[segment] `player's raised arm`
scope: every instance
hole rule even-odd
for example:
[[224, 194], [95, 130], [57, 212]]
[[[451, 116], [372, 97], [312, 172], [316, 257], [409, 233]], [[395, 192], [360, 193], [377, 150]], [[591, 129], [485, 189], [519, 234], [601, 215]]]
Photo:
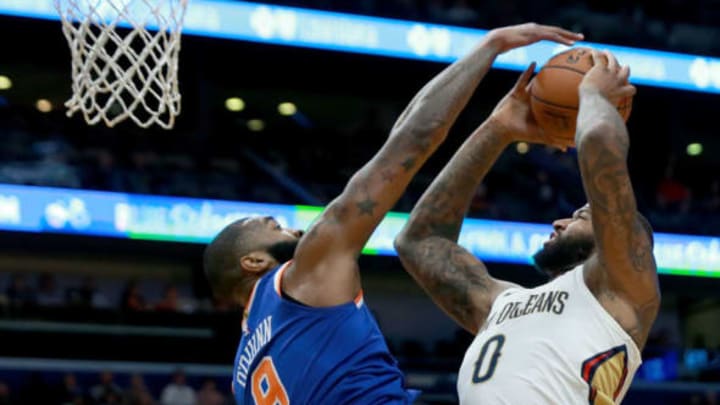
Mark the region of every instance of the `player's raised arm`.
[[[488, 273], [484, 264], [471, 253], [457, 244], [462, 223], [476, 189], [506, 146], [515, 141], [544, 143], [548, 141], [534, 120], [530, 110], [528, 84], [535, 67], [533, 63], [520, 77], [511, 91], [498, 105], [490, 116], [466, 141], [425, 192], [411, 213], [409, 221], [395, 240], [395, 245], [404, 267], [429, 294], [440, 307], [468, 331], [475, 333], [484, 322], [496, 295], [513, 284], [493, 279]], [[554, 144], [561, 149], [569, 145]]]
[[636, 89], [628, 83], [629, 68], [620, 66], [612, 54], [593, 51], [594, 68], [587, 72], [580, 86], [580, 104], [576, 137], [578, 156], [585, 192], [588, 198], [596, 244], [598, 251], [597, 260], [592, 260], [586, 264], [586, 280], [597, 296], [616, 300], [618, 306], [627, 303], [631, 306], [630, 316], [619, 320], [637, 343], [642, 346], [659, 307], [660, 297], [655, 261], [652, 253], [652, 238], [651, 231], [638, 212], [626, 162], [629, 148], [629, 139], [626, 127], [615, 106], [620, 99], [633, 95]]
[[462, 58], [445, 69], [420, 90], [397, 120], [388, 139], [379, 152], [351, 178], [341, 195], [331, 202], [321, 216], [302, 239], [296, 251], [294, 265], [286, 274], [286, 282], [295, 286], [293, 290], [314, 305], [333, 305], [351, 300], [360, 289], [356, 260], [362, 248], [377, 225], [402, 194], [412, 177], [445, 138], [451, 126], [499, 53], [545, 39], [569, 44], [578, 39], [578, 35], [558, 28], [533, 24], [491, 30], [481, 43]]

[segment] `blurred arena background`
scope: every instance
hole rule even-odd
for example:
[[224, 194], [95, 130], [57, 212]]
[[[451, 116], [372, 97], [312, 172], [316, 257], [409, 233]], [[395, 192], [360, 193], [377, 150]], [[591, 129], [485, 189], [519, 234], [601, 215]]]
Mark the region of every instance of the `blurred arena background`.
[[[663, 306], [643, 355], [644, 361], [625, 404], [718, 404], [720, 400], [720, 140], [718, 133], [720, 67], [720, 0], [598, 1], [526, 0], [272, 0], [265, 4], [228, 1], [190, 0], [179, 63], [183, 110], [173, 130], [139, 129], [128, 122], [111, 129], [87, 125], [80, 117], [66, 118], [63, 103], [70, 95], [70, 51], [48, 0], [0, 0], [0, 348], [0, 404], [173, 404], [172, 395], [195, 397], [199, 405], [230, 403], [230, 374], [240, 330], [241, 312], [211, 298], [201, 270], [202, 244], [234, 216], [271, 209], [288, 224], [307, 224], [324, 204], [340, 192], [350, 175], [378, 149], [402, 108], [427, 80], [472, 43], [461, 42], [482, 32], [458, 28], [486, 29], [526, 21], [560, 25], [583, 32], [591, 43], [615, 46], [621, 63], [631, 63], [639, 87], [629, 124], [631, 139], [630, 166], [639, 205], [660, 235], [655, 249], [662, 272]], [[501, 222], [471, 221], [464, 241], [489, 262], [490, 272], [529, 286], [543, 281], [526, 261], [534, 246], [550, 233], [550, 221], [585, 203], [573, 152], [562, 154], [532, 144], [510, 147], [475, 196], [470, 217]], [[412, 282], [388, 247], [403, 217], [397, 213], [375, 236], [361, 260], [366, 297], [412, 386], [424, 390], [423, 404], [455, 404], [455, 375], [471, 336], [454, 326]], [[552, 55], [549, 47], [548, 52], [511, 54], [488, 75], [441, 150], [420, 173], [394, 211], [406, 213], [459, 144], [512, 85], [520, 69], [535, 59], [541, 64]], [[398, 20], [366, 19], [357, 15], [384, 17]]]

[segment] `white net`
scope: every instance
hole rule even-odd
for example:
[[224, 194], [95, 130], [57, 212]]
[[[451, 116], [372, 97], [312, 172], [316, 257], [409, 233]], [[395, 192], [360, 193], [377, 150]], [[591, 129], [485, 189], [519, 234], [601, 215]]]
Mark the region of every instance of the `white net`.
[[66, 103], [68, 117], [81, 110], [87, 123], [93, 125], [101, 121], [111, 127], [128, 118], [144, 129], [154, 124], [166, 129], [173, 128], [175, 119], [180, 113], [181, 98], [178, 86], [178, 62], [182, 25], [188, 0], [53, 0], [61, 17], [64, 34], [69, 44], [72, 58], [72, 96]]

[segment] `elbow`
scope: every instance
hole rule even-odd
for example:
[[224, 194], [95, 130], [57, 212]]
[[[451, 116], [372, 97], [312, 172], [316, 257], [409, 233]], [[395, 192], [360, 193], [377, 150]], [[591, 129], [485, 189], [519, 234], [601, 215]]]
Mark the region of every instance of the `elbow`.
[[393, 242], [394, 249], [400, 257], [405, 256], [410, 248], [411, 243], [407, 236], [404, 232], [402, 232], [396, 236]]
[[393, 242], [393, 245], [396, 252], [401, 259], [410, 255], [413, 254], [414, 249], [418, 241], [417, 238], [412, 237], [404, 228], [395, 238]]

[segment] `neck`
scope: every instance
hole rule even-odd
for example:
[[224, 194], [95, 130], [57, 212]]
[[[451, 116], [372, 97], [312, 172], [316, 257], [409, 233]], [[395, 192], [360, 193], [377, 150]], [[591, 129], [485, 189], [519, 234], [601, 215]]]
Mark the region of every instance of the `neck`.
[[248, 276], [242, 282], [242, 284], [237, 294], [236, 301], [238, 304], [244, 308], [246, 308], [250, 301], [250, 296], [254, 287], [260, 276]]
[[564, 274], [577, 268], [577, 267], [582, 265], [589, 260], [595, 256], [594, 250], [590, 255], [590, 256], [583, 260], [577, 262], [567, 267], [563, 270], [555, 273], [550, 279], [554, 279]]

